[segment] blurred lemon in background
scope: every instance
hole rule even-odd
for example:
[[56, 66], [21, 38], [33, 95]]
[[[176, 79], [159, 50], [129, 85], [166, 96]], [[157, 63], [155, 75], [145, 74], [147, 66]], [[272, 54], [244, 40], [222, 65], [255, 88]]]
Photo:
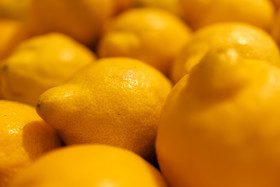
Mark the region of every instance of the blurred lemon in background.
[[154, 167], [137, 155], [129, 151], [114, 147], [102, 145], [83, 145], [79, 146], [70, 146], [70, 147], [58, 150], [46, 155], [40, 159], [30, 167], [24, 171], [24, 173], [16, 179], [12, 187], [41, 187], [46, 186], [59, 187], [96, 186], [105, 187], [109, 186], [134, 187], [167, 187], [167, 185], [159, 172]]
[[175, 14], [176, 15], [181, 16], [181, 7], [179, 5], [179, 0], [134, 0], [136, 1], [135, 3], [136, 5], [142, 7], [140, 6], [145, 6], [150, 7], [157, 8], [169, 11], [170, 12]]
[[95, 55], [88, 49], [67, 36], [57, 33], [52, 33], [50, 34], [44, 35], [32, 38], [25, 41], [18, 46], [8, 58], [4, 59], [1, 63], [1, 81], [0, 85], [3, 98], [17, 101], [36, 106], [39, 95], [49, 88], [62, 84], [83, 67], [95, 61]]
[[22, 23], [18, 21], [14, 20], [4, 19], [0, 19], [0, 60], [8, 56], [15, 47], [17, 45], [26, 38], [27, 38], [27, 34], [25, 29]]
[[46, 124], [37, 114], [34, 108], [27, 105], [9, 101], [0, 100], [0, 169], [0, 187], [7, 187], [8, 183], [10, 183], [16, 175], [21, 172], [22, 169], [27, 166], [34, 160], [38, 157], [47, 152], [61, 145], [60, 141], [54, 129]]
[[117, 9], [117, 13], [119, 13], [127, 10], [132, 8], [149, 7], [153, 8], [162, 9], [170, 12], [175, 14], [176, 15], [181, 15], [181, 10], [179, 4], [179, 0], [115, 0], [115, 2]]
[[219, 22], [245, 22], [265, 29], [269, 29], [274, 15], [274, 8], [272, 2], [269, 0], [179, 0], [182, 11], [183, 16], [187, 22], [191, 25], [192, 28], [197, 29], [205, 26], [211, 24]]
[[141, 60], [151, 65], [166, 74], [168, 73], [172, 62], [175, 57], [189, 39], [191, 33], [188, 27], [180, 19], [168, 12], [162, 10], [151, 8], [140, 8], [138, 9], [132, 9], [118, 16], [112, 21], [110, 26], [108, 26], [106, 34], [102, 37], [98, 49], [98, 54], [102, 57], [129, 57]]
[[113, 0], [71, 0], [72, 1], [64, 0], [33, 0], [31, 4], [30, 10], [28, 18], [28, 27], [30, 31], [31, 35], [35, 35], [42, 34], [50, 32], [61, 32], [70, 36], [74, 39], [86, 45], [94, 46], [99, 36], [102, 26], [106, 20], [112, 16], [115, 11], [114, 4]]
[[[0, 19], [0, 67], [1, 65], [1, 60], [8, 56], [18, 44], [22, 41], [27, 38], [27, 34], [25, 29], [22, 23], [18, 21], [14, 20], [4, 19]], [[0, 98], [2, 98], [2, 93], [1, 89], [0, 90]], [[1, 76], [0, 77], [0, 88], [1, 88]]]
[[251, 59], [244, 59], [233, 49], [220, 48], [209, 52], [191, 72], [189, 78], [186, 76], [177, 83], [166, 101], [161, 117], [156, 144], [156, 149], [161, 170], [171, 186], [228, 187], [279, 187], [280, 153], [279, 149], [280, 143], [279, 109], [280, 103], [280, 70], [267, 62]]
[[128, 58], [104, 58], [89, 66], [78, 73], [65, 84], [60, 86], [49, 89], [40, 96], [37, 107], [37, 111], [43, 119], [57, 130], [66, 144], [99, 143], [113, 145], [131, 150], [143, 157], [149, 160], [153, 160], [155, 156], [154, 151], [154, 143], [162, 107], [171, 88], [170, 82], [159, 71], [140, 61]]
[[222, 48], [226, 48], [230, 47], [235, 49], [242, 57], [246, 58], [266, 61], [277, 66], [280, 66], [280, 56], [278, 47], [274, 40], [264, 31], [259, 28], [247, 24], [239, 23], [220, 23], [218, 24], [214, 24], [203, 28], [197, 31], [181, 52], [176, 58], [173, 65], [170, 76], [174, 82], [179, 81], [184, 75], [189, 73], [194, 66], [198, 64], [204, 55], [210, 50], [217, 47]]

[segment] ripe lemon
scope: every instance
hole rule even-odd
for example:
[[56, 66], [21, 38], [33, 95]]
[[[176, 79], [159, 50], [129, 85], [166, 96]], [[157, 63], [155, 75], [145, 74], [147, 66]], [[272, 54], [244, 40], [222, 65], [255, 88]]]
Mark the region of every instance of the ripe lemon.
[[16, 45], [22, 41], [27, 37], [27, 35], [26, 31], [25, 31], [22, 23], [18, 21], [5, 19], [0, 19], [0, 60], [8, 56]]
[[18, 46], [8, 58], [4, 59], [1, 63], [1, 89], [3, 98], [17, 101], [29, 104], [35, 106], [38, 98], [45, 90], [63, 83], [84, 66], [93, 62], [95, 58], [93, 54], [88, 49], [65, 35], [57, 33], [53, 33], [36, 37], [35, 37], [25, 41]]
[[101, 39], [101, 41], [98, 47], [98, 54], [102, 57], [129, 57], [138, 59], [148, 63], [166, 74], [167, 74], [174, 58], [179, 52], [188, 40], [190, 37], [190, 30], [180, 19], [168, 12], [162, 10], [151, 8], [140, 8], [138, 9], [132, 9], [123, 13], [113, 20], [107, 30], [106, 34]]
[[57, 130], [66, 144], [89, 143], [102, 143], [117, 146], [131, 150], [140, 155], [148, 159], [153, 159], [154, 153], [154, 143], [162, 107], [165, 100], [171, 88], [170, 82], [159, 72], [155, 69], [137, 60], [126, 58], [106, 58], [98, 61], [78, 73], [65, 84], [48, 90], [40, 96], [37, 107], [37, 111], [42, 118]]
[[145, 6], [157, 8], [166, 10], [172, 13], [173, 13], [178, 16], [181, 16], [181, 7], [179, 5], [179, 0], [147, 0], [135, 0], [135, 4], [138, 6]]
[[[27, 38], [27, 34], [22, 23], [18, 21], [5, 19], [0, 19], [0, 59], [1, 60], [8, 56], [17, 45], [22, 41]], [[2, 97], [2, 92], [0, 88], [0, 97], [1, 99]], [[1, 75], [0, 77], [0, 86], [1, 88]], [[0, 61], [0, 65], [1, 65], [1, 61]]]
[[241, 23], [219, 23], [221, 24], [216, 24], [203, 28], [195, 33], [191, 39], [177, 57], [174, 62], [171, 72], [170, 76], [174, 82], [178, 81], [186, 74], [188, 74], [193, 67], [198, 64], [202, 57], [210, 50], [217, 47], [221, 48], [225, 48], [230, 47], [236, 49], [242, 57], [247, 58], [266, 61], [277, 66], [280, 66], [280, 59], [279, 50], [274, 40], [267, 33], [260, 29], [256, 27]]
[[12, 187], [68, 187], [109, 187], [113, 186], [128, 187], [167, 187], [161, 175], [154, 167], [137, 155], [129, 151], [114, 147], [103, 145], [82, 145], [78, 146], [72, 146], [58, 150], [44, 156], [27, 169], [15, 181]]
[[60, 141], [54, 129], [45, 123], [37, 114], [34, 108], [27, 105], [9, 101], [0, 100], [0, 187], [6, 187], [13, 179], [24, 167], [28, 166], [31, 162], [44, 153], [60, 146]]
[[68, 35], [77, 40], [87, 45], [93, 46], [97, 39], [100, 33], [102, 25], [106, 20], [112, 16], [115, 10], [113, 0], [71, 0], [72, 1], [66, 0], [34, 0], [31, 4], [30, 11], [27, 22], [31, 35], [36, 35], [51, 32], [61, 32]]
[[250, 59], [243, 59], [235, 49], [218, 49], [209, 52], [191, 72], [189, 78], [186, 76], [178, 82], [170, 94], [162, 112], [156, 143], [156, 149], [161, 170], [171, 186], [220, 187], [279, 187], [280, 155], [280, 128], [279, 124], [280, 88], [280, 70], [266, 62]]
[[265, 29], [269, 29], [274, 15], [274, 6], [270, 0], [180, 0], [180, 4], [182, 11], [183, 16], [187, 22], [191, 25], [192, 28], [196, 29], [204, 27], [204, 26], [219, 22], [243, 22], [251, 24]]

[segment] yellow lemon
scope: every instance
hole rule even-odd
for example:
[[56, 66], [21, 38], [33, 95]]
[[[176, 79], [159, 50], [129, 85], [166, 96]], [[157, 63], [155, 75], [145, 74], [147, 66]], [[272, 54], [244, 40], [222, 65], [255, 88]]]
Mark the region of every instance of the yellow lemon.
[[14, 48], [17, 45], [27, 37], [27, 34], [22, 23], [18, 21], [5, 19], [0, 19], [0, 60], [8, 56]]
[[36, 35], [49, 32], [61, 32], [68, 35], [81, 42], [87, 45], [93, 46], [98, 38], [101, 28], [104, 22], [113, 15], [114, 11], [114, 4], [113, 0], [71, 0], [72, 1], [66, 0], [35, 0], [31, 2], [30, 12], [28, 18], [28, 25], [29, 31], [32, 35]]
[[24, 171], [24, 173], [17, 178], [12, 186], [13, 187], [95, 187], [111, 187], [115, 186], [126, 187], [167, 187], [166, 183], [161, 175], [154, 167], [137, 155], [129, 151], [114, 147], [103, 145], [81, 145], [79, 146], [72, 146], [58, 150], [44, 156]]
[[179, 6], [179, 0], [139, 0], [115, 0], [115, 1], [117, 12], [118, 13], [122, 12], [131, 8], [148, 7], [156, 8], [166, 10], [179, 16], [180, 14], [181, 16], [181, 10]]
[[168, 98], [162, 112], [156, 143], [156, 149], [161, 170], [171, 186], [220, 187], [279, 187], [280, 155], [280, 128], [279, 124], [280, 94], [280, 70], [266, 62], [252, 59], [243, 59], [235, 49], [218, 49], [209, 52], [191, 72], [188, 79], [187, 75], [177, 83]]
[[66, 144], [89, 143], [102, 143], [117, 146], [131, 150], [147, 159], [153, 159], [154, 153], [154, 143], [162, 107], [165, 100], [171, 88], [170, 82], [159, 72], [155, 69], [137, 60], [126, 58], [106, 58], [98, 61], [78, 73], [65, 84], [48, 90], [40, 96], [37, 107], [37, 111], [43, 119], [57, 130]]
[[0, 187], [7, 187], [8, 183], [10, 183], [17, 174], [20, 173], [23, 168], [27, 166], [34, 160], [41, 155], [61, 145], [60, 141], [54, 129], [45, 123], [37, 114], [34, 108], [27, 105], [9, 101], [0, 100]]
[[273, 18], [274, 12], [274, 6], [270, 0], [179, 0], [182, 10], [182, 14], [186, 21], [190, 24], [192, 28], [197, 29], [207, 25], [219, 22], [245, 22], [265, 29], [269, 29]]
[[262, 60], [278, 66], [280, 66], [280, 59], [279, 50], [274, 40], [267, 33], [260, 29], [256, 27], [241, 23], [222, 23], [218, 24], [215, 24], [201, 29], [196, 32], [181, 52], [176, 58], [171, 71], [171, 77], [174, 82], [178, 81], [186, 74], [188, 74], [193, 67], [198, 64], [202, 57], [210, 50], [217, 47], [224, 48], [230, 47], [236, 49], [242, 57], [247, 58]]
[[52, 33], [45, 35], [35, 37], [25, 41], [18, 46], [8, 58], [4, 59], [1, 63], [1, 89], [3, 98], [18, 101], [32, 105], [36, 105], [39, 95], [49, 88], [59, 85], [63, 83], [84, 66], [93, 62], [95, 58], [93, 54], [88, 49], [65, 35], [57, 33]]
[[106, 34], [101, 39], [101, 41], [98, 47], [98, 54], [102, 57], [129, 57], [138, 59], [148, 63], [166, 74], [167, 74], [174, 58], [179, 52], [188, 40], [190, 37], [190, 30], [180, 19], [170, 13], [162, 10], [151, 8], [140, 8], [138, 9], [132, 9], [123, 13], [113, 20], [107, 30]]
[[26, 19], [28, 12], [30, 6], [31, 0], [1, 0], [0, 3], [0, 17], [3, 18], [10, 19], [14, 19], [23, 21]]
[[[0, 59], [1, 60], [8, 56], [18, 44], [27, 38], [27, 33], [22, 23], [18, 21], [5, 19], [0, 19]], [[2, 98], [2, 93], [1, 89], [0, 90], [0, 98]], [[0, 77], [0, 88], [1, 88], [1, 76]], [[1, 61], [0, 61], [0, 65], [1, 65]]]
[[179, 0], [134, 0], [136, 5], [139, 6], [145, 6], [157, 8], [166, 10], [179, 16], [181, 15], [181, 8], [179, 2]]

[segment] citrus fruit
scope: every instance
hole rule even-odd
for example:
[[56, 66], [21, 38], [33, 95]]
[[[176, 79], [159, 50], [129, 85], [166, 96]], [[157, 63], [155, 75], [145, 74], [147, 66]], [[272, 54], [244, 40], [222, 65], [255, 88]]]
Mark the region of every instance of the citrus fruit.
[[36, 106], [39, 95], [49, 88], [59, 85], [63, 83], [84, 66], [93, 62], [95, 58], [91, 51], [67, 36], [57, 33], [51, 33], [44, 35], [38, 36], [27, 40], [23, 42], [18, 46], [16, 48], [10, 56], [1, 62], [1, 90], [3, 98], [17, 101]]
[[147, 0], [135, 0], [135, 4], [138, 6], [144, 6], [157, 8], [169, 11], [169, 12], [173, 13], [178, 16], [181, 16], [181, 7], [179, 5], [179, 0]]
[[180, 19], [170, 13], [169, 12], [153, 8], [140, 8], [136, 9], [131, 9], [121, 14], [113, 20], [107, 30], [106, 34], [102, 37], [98, 47], [98, 54], [102, 57], [127, 57], [139, 59], [151, 65], [166, 74], [168, 73], [172, 62], [175, 57], [186, 43], [190, 37], [190, 30]]
[[203, 28], [194, 33], [193, 37], [191, 39], [185, 46], [175, 60], [171, 71], [170, 76], [174, 82], [179, 81], [184, 75], [189, 73], [192, 68], [199, 63], [203, 56], [210, 50], [217, 47], [222, 48], [226, 48], [230, 47], [235, 49], [242, 57], [247, 58], [266, 61], [277, 66], [280, 66], [280, 59], [279, 50], [277, 45], [273, 39], [263, 30], [253, 26], [247, 24], [241, 23], [221, 23], [215, 24]]
[[[22, 23], [18, 21], [14, 20], [4, 19], [0, 19], [0, 67], [1, 65], [1, 60], [7, 57], [20, 42], [27, 38], [27, 34], [25, 29]], [[1, 99], [2, 97], [2, 92], [0, 88], [0, 97]], [[0, 86], [1, 88], [1, 75], [0, 77]]]
[[40, 156], [45, 153], [60, 146], [61, 144], [59, 139], [54, 129], [45, 123], [37, 114], [34, 108], [27, 105], [9, 101], [0, 100], [0, 167], [0, 187], [6, 187], [13, 179], [18, 174], [33, 161]]
[[18, 21], [6, 19], [0, 19], [0, 60], [8, 56], [15, 47], [17, 45], [27, 37], [27, 34], [23, 27], [24, 27], [22, 23]]
[[279, 124], [280, 88], [280, 69], [266, 62], [253, 59], [245, 59], [234, 49], [218, 48], [206, 54], [200, 63], [191, 71], [190, 75], [183, 78], [177, 83], [167, 99], [162, 112], [156, 143], [157, 154], [161, 170], [171, 186], [220, 187], [279, 187], [280, 155], [280, 128]]
[[195, 29], [201, 28], [207, 25], [220, 22], [242, 22], [254, 25], [265, 29], [269, 29], [274, 15], [274, 6], [270, 0], [209, 0], [180, 0], [180, 8], [181, 6], [183, 16], [188, 23]]
[[76, 145], [54, 151], [51, 153], [44, 156], [24, 171], [24, 173], [17, 178], [12, 186], [13, 187], [45, 187], [49, 186], [56, 187], [75, 187], [79, 186], [88, 187], [96, 186], [105, 187], [109, 186], [134, 187], [167, 187], [161, 175], [153, 166], [137, 155], [129, 151], [114, 147], [103, 145]]
[[80, 71], [65, 84], [48, 90], [40, 96], [37, 107], [37, 111], [43, 119], [57, 130], [66, 144], [99, 143], [117, 146], [131, 150], [147, 159], [153, 159], [154, 155], [154, 143], [162, 107], [163, 103], [171, 88], [170, 82], [159, 72], [155, 69], [137, 60], [126, 58], [104, 58]]
[[103, 23], [114, 14], [114, 0], [70, 0], [34, 0], [31, 4], [27, 22], [28, 24], [29, 32], [33, 35], [37, 35], [46, 33], [51, 32], [61, 32], [68, 35], [82, 43], [90, 46], [94, 46], [97, 40], [101, 30]]

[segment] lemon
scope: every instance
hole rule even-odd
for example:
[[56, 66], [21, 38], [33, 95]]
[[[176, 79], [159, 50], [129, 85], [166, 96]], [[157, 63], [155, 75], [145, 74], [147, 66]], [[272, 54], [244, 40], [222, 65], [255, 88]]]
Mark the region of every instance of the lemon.
[[147, 159], [153, 159], [154, 155], [154, 143], [162, 107], [165, 100], [171, 88], [170, 82], [159, 72], [155, 69], [137, 60], [126, 58], [106, 58], [98, 61], [78, 73], [65, 84], [48, 90], [41, 95], [38, 102], [37, 111], [43, 119], [57, 130], [66, 144], [99, 143], [113, 145], [131, 150]]
[[156, 143], [156, 149], [161, 170], [171, 186], [221, 187], [279, 187], [280, 153], [280, 139], [279, 112], [280, 101], [279, 97], [280, 91], [280, 70], [264, 61], [252, 59], [245, 59], [233, 48], [226, 49], [218, 48], [206, 54], [202, 61], [191, 72], [188, 79], [187, 75], [179, 81], [169, 95], [162, 112]]
[[17, 101], [36, 106], [39, 95], [49, 88], [59, 85], [63, 83], [84, 66], [93, 62], [95, 58], [92, 52], [91, 52], [86, 48], [72, 39], [62, 34], [55, 33], [35, 37], [25, 41], [18, 46], [8, 58], [4, 59], [1, 63], [1, 89], [3, 98]]
[[152, 7], [161, 9], [166, 10], [178, 16], [181, 16], [181, 8], [179, 2], [180, 0], [147, 0], [134, 0], [136, 5], [141, 7], [142, 6]]
[[101, 30], [103, 23], [109, 18], [113, 16], [115, 10], [114, 7], [114, 0], [70, 0], [33, 0], [30, 7], [30, 12], [28, 15], [27, 24], [31, 35], [37, 35], [46, 33], [51, 32], [61, 32], [68, 35], [82, 43], [86, 45], [93, 46], [97, 40]]
[[180, 8], [181, 6], [183, 16], [188, 23], [195, 29], [201, 28], [207, 25], [220, 22], [243, 22], [251, 24], [265, 29], [269, 29], [274, 15], [274, 6], [270, 0], [180, 0]]
[[45, 123], [37, 114], [34, 108], [27, 105], [9, 101], [0, 100], [0, 169], [0, 187], [6, 187], [13, 179], [19, 173], [34, 160], [43, 154], [51, 150], [60, 146], [60, 141], [54, 129]]
[[280, 66], [280, 59], [279, 50], [277, 45], [273, 39], [263, 30], [253, 26], [247, 24], [239, 23], [219, 23], [201, 29], [194, 33], [194, 35], [181, 52], [176, 58], [171, 71], [170, 76], [174, 82], [179, 81], [184, 75], [189, 73], [194, 66], [198, 64], [204, 55], [210, 50], [217, 47], [222, 48], [226, 48], [230, 47], [236, 49], [242, 57], [247, 58], [266, 61], [277, 66]]
[[132, 9], [123, 13], [114, 19], [108, 27], [106, 34], [101, 39], [98, 49], [99, 56], [104, 57], [128, 57], [141, 60], [149, 64], [158, 69], [163, 73], [167, 74], [170, 68], [172, 62], [175, 57], [190, 38], [190, 30], [180, 19], [170, 13], [169, 12], [153, 8], [140, 8], [138, 9]]
[[104, 145], [81, 145], [79, 146], [72, 146], [58, 150], [44, 156], [27, 169], [15, 181], [12, 187], [45, 187], [49, 186], [56, 187], [75, 187], [79, 186], [86, 187], [91, 187], [95, 186], [102, 187], [116, 186], [125, 187], [167, 187], [163, 178], [157, 170], [147, 162], [132, 152], [118, 148]]
[[138, 0], [115, 0], [116, 7], [117, 9], [117, 13], [119, 13], [127, 10], [132, 8], [149, 7], [153, 8], [162, 9], [170, 12], [176, 15], [181, 16], [181, 10], [179, 6], [179, 0]]
[[[1, 65], [1, 60], [7, 57], [20, 42], [27, 38], [27, 33], [22, 23], [18, 21], [14, 20], [4, 19], [0, 19], [0, 67]], [[2, 93], [1, 89], [0, 90], [0, 98], [2, 98]], [[0, 88], [1, 88], [1, 76], [0, 77]]]
[[18, 21], [6, 19], [0, 19], [0, 60], [8, 56], [15, 47], [17, 45], [26, 38], [27, 38], [27, 34], [22, 23]]

